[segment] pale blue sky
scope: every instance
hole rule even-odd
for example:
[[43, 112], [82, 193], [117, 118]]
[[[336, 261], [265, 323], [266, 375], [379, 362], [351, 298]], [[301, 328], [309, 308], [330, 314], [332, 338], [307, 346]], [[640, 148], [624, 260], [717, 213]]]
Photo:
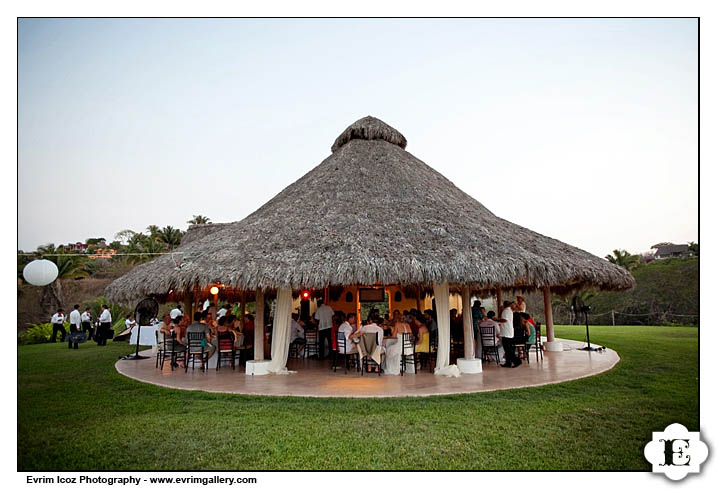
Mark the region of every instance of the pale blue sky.
[[[640, 253], [658, 241], [697, 241], [697, 22], [691, 19], [425, 20], [314, 20], [170, 19], [166, 20], [28, 19], [19, 22], [19, 247], [28, 251], [45, 242], [64, 243], [101, 235], [111, 240], [116, 232], [128, 228], [141, 232], [149, 224], [181, 226], [194, 214], [209, 215], [215, 222], [240, 220], [328, 156], [335, 137], [353, 121], [370, 113], [398, 129], [408, 138], [407, 150], [440, 172], [501, 217], [602, 256], [619, 247]], [[525, 188], [524, 199], [517, 199], [516, 185]]]

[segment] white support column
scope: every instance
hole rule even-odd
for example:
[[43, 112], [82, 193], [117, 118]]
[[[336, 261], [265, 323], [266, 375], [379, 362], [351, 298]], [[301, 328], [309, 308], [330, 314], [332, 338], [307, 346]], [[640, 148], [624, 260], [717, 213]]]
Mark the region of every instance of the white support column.
[[558, 352], [563, 351], [563, 346], [561, 342], [555, 342], [554, 329], [551, 298], [550, 288], [546, 285], [543, 289], [545, 317], [545, 328], [547, 340], [544, 344], [546, 351]]
[[471, 307], [471, 298], [470, 289], [465, 286], [462, 289], [462, 313], [464, 332], [464, 358], [457, 359], [457, 364], [461, 373], [482, 373], [481, 359], [475, 359], [474, 348], [473, 321]]
[[265, 337], [264, 328], [264, 295], [262, 289], [256, 289], [256, 298], [255, 302], [256, 308], [254, 338], [254, 361], [264, 361], [264, 341]]
[[448, 283], [437, 284], [435, 283], [433, 288], [436, 304], [436, 308], [438, 331], [438, 341], [437, 358], [435, 372], [436, 375], [459, 376], [459, 369], [454, 365], [450, 365], [450, 326], [449, 303], [449, 290]]

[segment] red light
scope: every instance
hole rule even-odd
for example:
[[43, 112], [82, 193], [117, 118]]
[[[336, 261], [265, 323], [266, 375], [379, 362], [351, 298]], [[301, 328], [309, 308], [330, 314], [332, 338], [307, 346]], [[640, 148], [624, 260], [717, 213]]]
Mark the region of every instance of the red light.
[[304, 291], [302, 294], [302, 296], [304, 299], [308, 299], [309, 297], [309, 293], [308, 291]]

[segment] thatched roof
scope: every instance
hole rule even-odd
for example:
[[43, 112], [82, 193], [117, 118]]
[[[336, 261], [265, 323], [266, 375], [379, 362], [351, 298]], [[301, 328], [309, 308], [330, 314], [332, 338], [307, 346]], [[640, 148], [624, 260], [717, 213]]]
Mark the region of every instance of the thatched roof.
[[249, 216], [204, 237], [185, 242], [177, 249], [198, 258], [178, 271], [171, 257], [163, 256], [139, 266], [109, 285], [105, 293], [113, 300], [128, 301], [153, 293], [158, 294], [219, 282], [241, 289], [322, 288], [328, 285], [379, 284], [426, 285], [446, 281], [453, 285], [469, 285], [477, 291], [497, 287], [527, 289], [549, 286], [558, 293], [582, 288], [627, 289], [635, 283], [629, 272], [587, 252], [499, 218], [436, 171], [403, 149], [407, 142], [399, 132], [377, 119], [368, 116], [354, 123], [338, 137], [332, 148], [333, 154]]
[[196, 240], [204, 237], [221, 230], [235, 223], [208, 223], [204, 224], [191, 224], [183, 236], [181, 242], [181, 246], [186, 245]]

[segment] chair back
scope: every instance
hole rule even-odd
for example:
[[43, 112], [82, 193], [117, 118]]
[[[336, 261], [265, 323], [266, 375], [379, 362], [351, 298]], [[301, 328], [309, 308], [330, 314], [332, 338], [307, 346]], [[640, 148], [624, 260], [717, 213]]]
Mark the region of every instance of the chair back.
[[201, 332], [187, 332], [187, 339], [189, 351], [192, 353], [202, 352], [207, 348], [201, 342], [206, 339], [205, 333]]
[[318, 331], [315, 329], [309, 329], [305, 330], [305, 339], [307, 344], [317, 344], [318, 342]]
[[541, 322], [536, 322], [535, 328], [536, 342], [537, 345], [541, 345], [542, 344], [541, 339]]
[[169, 336], [163, 333], [162, 336], [163, 337], [162, 350], [169, 351], [169, 352], [173, 351], [178, 342], [177, 342], [175, 333], [172, 331]]
[[344, 332], [337, 331], [337, 351], [342, 354], [346, 353], [346, 340]]
[[413, 335], [410, 333], [401, 333], [397, 335], [399, 336], [398, 341], [402, 343], [402, 355], [413, 355], [415, 346], [414, 345]]
[[480, 327], [480, 333], [482, 346], [487, 347], [495, 347], [497, 344], [497, 340], [494, 326], [490, 326], [488, 327]]
[[218, 335], [218, 348], [220, 352], [232, 352], [234, 349], [234, 338], [231, 332], [223, 332]]

